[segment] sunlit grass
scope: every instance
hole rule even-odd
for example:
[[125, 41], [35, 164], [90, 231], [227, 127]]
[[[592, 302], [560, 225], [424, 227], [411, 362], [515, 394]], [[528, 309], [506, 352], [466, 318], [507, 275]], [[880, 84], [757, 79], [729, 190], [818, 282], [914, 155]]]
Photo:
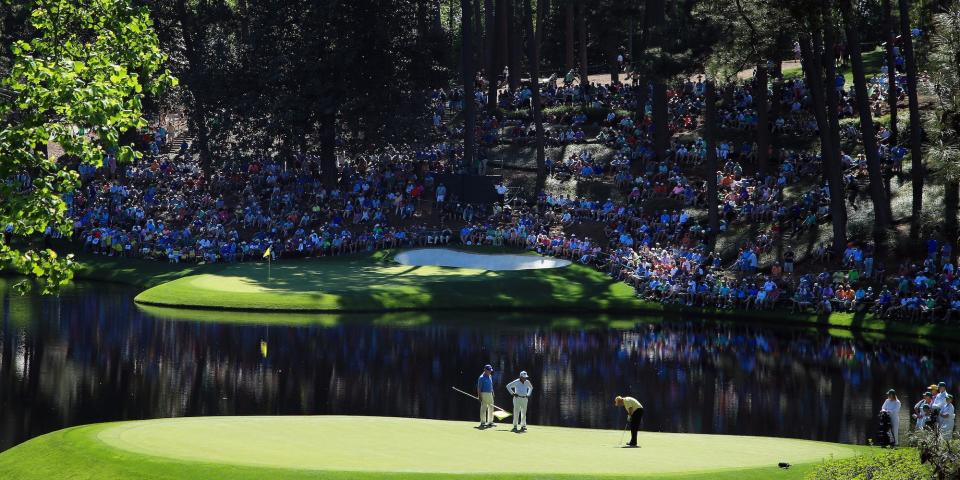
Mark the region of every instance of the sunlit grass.
[[[324, 416], [318, 417], [201, 417], [101, 424], [70, 428], [39, 437], [0, 454], [0, 477], [26, 480], [97, 479], [241, 479], [268, 478], [281, 480], [315, 478], [336, 479], [358, 478], [499, 479], [563, 478], [572, 479], [655, 478], [800, 479], [816, 465], [828, 458], [849, 458], [871, 452], [863, 447], [780, 438], [640, 432], [640, 449], [617, 448], [620, 431], [533, 426], [523, 435], [510, 433], [507, 425], [486, 431], [475, 430], [472, 423], [396, 418]], [[790, 470], [777, 469], [777, 463], [783, 461], [795, 464]]]

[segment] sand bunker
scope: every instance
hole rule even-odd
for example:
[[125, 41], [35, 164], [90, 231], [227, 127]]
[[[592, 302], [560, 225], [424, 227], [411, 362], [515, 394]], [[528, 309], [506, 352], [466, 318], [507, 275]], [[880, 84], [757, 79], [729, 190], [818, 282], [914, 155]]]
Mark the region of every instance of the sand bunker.
[[394, 257], [395, 261], [403, 265], [426, 266], [438, 266], [501, 271], [506, 270], [526, 270], [567, 267], [571, 261], [531, 255], [503, 254], [483, 254], [463, 252], [447, 249], [416, 249], [399, 253]]

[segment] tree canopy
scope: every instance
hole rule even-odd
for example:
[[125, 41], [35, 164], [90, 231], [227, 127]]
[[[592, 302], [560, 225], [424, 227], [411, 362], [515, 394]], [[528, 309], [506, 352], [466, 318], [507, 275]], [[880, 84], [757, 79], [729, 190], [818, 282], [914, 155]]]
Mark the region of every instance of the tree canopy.
[[70, 257], [59, 257], [54, 250], [34, 245], [35, 234], [50, 231], [70, 235], [69, 196], [78, 183], [78, 174], [49, 152], [50, 148], [62, 149], [62, 158], [99, 167], [108, 156], [126, 162], [138, 155], [131, 145], [121, 142], [121, 135], [129, 130], [147, 126], [143, 116], [143, 99], [146, 94], [155, 94], [177, 82], [163, 66], [167, 56], [162, 52], [147, 9], [134, 7], [124, 0], [36, 0], [29, 16], [28, 39], [19, 39], [12, 44], [10, 65], [0, 81], [0, 178], [8, 179], [0, 187], [0, 225], [4, 225], [4, 234], [0, 241], [0, 261], [11, 264], [18, 270], [43, 280], [43, 289], [48, 290], [70, 279]]

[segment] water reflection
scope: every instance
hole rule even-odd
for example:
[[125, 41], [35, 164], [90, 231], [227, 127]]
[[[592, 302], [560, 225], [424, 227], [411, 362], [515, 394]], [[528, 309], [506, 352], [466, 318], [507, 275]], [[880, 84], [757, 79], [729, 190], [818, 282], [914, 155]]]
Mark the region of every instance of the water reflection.
[[[288, 318], [287, 325], [230, 325], [215, 323], [223, 314], [138, 309], [132, 302], [133, 291], [119, 286], [84, 283], [66, 290], [59, 298], [18, 297], [7, 291], [8, 282], [0, 279], [3, 318], [0, 346], [0, 450], [40, 434], [70, 425], [102, 421], [192, 415], [302, 414], [362, 414], [474, 420], [476, 405], [451, 391], [451, 385], [469, 389], [484, 362], [512, 375], [521, 369], [529, 371], [536, 386], [530, 414], [534, 424], [613, 428], [622, 427], [622, 413], [610, 405], [615, 394], [632, 393], [646, 405], [645, 430], [770, 435], [860, 443], [873, 434], [872, 413], [878, 409], [887, 387], [904, 391], [904, 406], [916, 400], [919, 386], [942, 379], [956, 386], [960, 380], [960, 363], [950, 361], [948, 349], [907, 344], [871, 343], [810, 332], [692, 322], [538, 317], [515, 315], [409, 314], [375, 317]], [[496, 375], [498, 394], [507, 403], [502, 387], [511, 379]], [[590, 328], [610, 322], [627, 328]], [[268, 355], [262, 355], [261, 340], [266, 342]]]

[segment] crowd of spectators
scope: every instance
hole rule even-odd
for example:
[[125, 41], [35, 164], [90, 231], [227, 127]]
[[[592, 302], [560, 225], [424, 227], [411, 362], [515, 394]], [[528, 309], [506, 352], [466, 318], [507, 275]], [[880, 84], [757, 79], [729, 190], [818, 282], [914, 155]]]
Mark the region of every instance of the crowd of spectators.
[[[163, 128], [144, 132], [145, 157], [130, 165], [119, 165], [109, 157], [101, 170], [78, 166], [84, 186], [66, 198], [81, 248], [102, 255], [142, 257], [173, 262], [234, 262], [260, 258], [268, 248], [275, 257], [313, 257], [372, 251], [378, 249], [455, 243], [526, 248], [592, 265], [635, 287], [642, 298], [710, 308], [771, 309], [781, 305], [799, 311], [873, 311], [882, 316], [914, 321], [955, 321], [960, 312], [960, 286], [950, 245], [932, 238], [926, 260], [904, 263], [891, 273], [874, 257], [871, 246], [852, 243], [843, 258], [833, 258], [829, 248], [820, 244], [805, 256], [806, 272], [797, 272], [798, 254], [789, 246], [792, 240], [825, 222], [830, 212], [830, 190], [818, 180], [821, 164], [816, 152], [782, 149], [771, 152], [771, 169], [763, 176], [754, 166], [758, 149], [754, 141], [723, 141], [714, 147], [720, 169], [713, 176], [701, 170], [708, 148], [704, 139], [692, 134], [702, 118], [704, 83], [697, 78], [668, 91], [669, 121], [675, 136], [665, 159], [654, 158], [649, 100], [639, 121], [633, 116], [642, 86], [596, 84], [585, 90], [578, 85], [550, 81], [541, 87], [546, 106], [585, 102], [608, 113], [593, 124], [584, 111], [547, 117], [548, 138], [555, 142], [591, 142], [608, 148], [603, 156], [584, 148], [547, 165], [550, 176], [611, 182], [618, 200], [543, 194], [534, 203], [504, 199], [495, 205], [461, 203], [438, 178], [461, 171], [460, 131], [445, 125], [446, 114], [463, 106], [462, 91], [432, 91], [436, 139], [419, 144], [388, 145], [363, 154], [339, 155], [339, 176], [327, 182], [318, 173], [318, 159], [302, 155], [284, 159], [245, 159], [218, 163], [205, 173], [185, 142], [160, 155], [170, 135]], [[775, 135], [810, 136], [809, 92], [799, 78], [772, 90], [780, 106], [770, 127]], [[736, 224], [757, 232], [725, 257], [707, 248], [709, 225], [695, 211], [706, 206], [708, 183], [717, 181], [720, 235]], [[719, 116], [723, 128], [756, 129], [752, 85], [748, 82], [733, 89]], [[528, 136], [532, 128], [524, 119], [487, 117], [478, 122], [477, 138], [488, 147], [504, 139]], [[866, 177], [864, 156], [842, 155], [846, 190], [855, 209]], [[529, 99], [529, 85], [516, 92], [504, 91], [499, 100], [503, 108], [520, 109]], [[905, 152], [900, 146], [881, 143], [880, 152], [894, 170]], [[840, 76], [837, 80], [845, 115], [853, 115], [849, 93]], [[596, 129], [596, 136], [587, 139], [585, 129]]]

